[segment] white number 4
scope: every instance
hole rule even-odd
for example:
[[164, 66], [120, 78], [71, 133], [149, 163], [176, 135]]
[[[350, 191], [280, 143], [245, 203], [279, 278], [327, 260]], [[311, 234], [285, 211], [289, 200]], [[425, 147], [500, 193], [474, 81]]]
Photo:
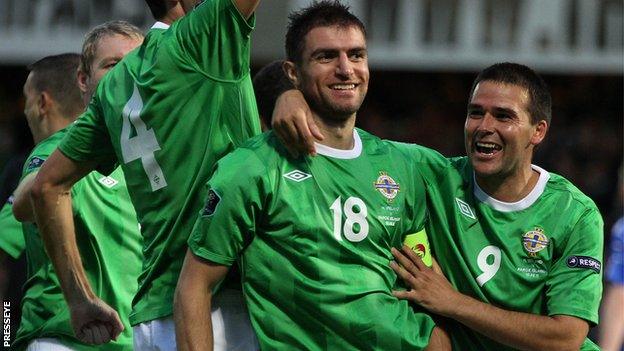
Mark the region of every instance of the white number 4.
[[[492, 279], [499, 269], [501, 264], [501, 250], [496, 246], [490, 245], [482, 249], [478, 255], [477, 259], [477, 263], [479, 267], [483, 273], [479, 275], [476, 279], [479, 286], [483, 286], [486, 282]], [[494, 257], [493, 258], [493, 262], [491, 264], [487, 262], [490, 256]]]
[[[167, 186], [167, 184], [161, 168], [155, 159], [154, 152], [161, 149], [154, 133], [153, 129], [148, 129], [146, 125], [140, 117], [141, 112], [143, 108], [143, 101], [135, 84], [133, 93], [130, 99], [123, 108], [122, 116], [123, 122], [120, 140], [121, 148], [123, 159], [126, 164], [137, 159], [141, 159], [143, 167], [150, 181], [152, 192]], [[131, 128], [130, 123], [136, 131], [136, 135], [130, 138]]]
[[[367, 216], [367, 209], [365, 203], [360, 198], [354, 197], [349, 197], [344, 204], [344, 209], [341, 205], [341, 197], [337, 197], [330, 207], [330, 209], [333, 213], [333, 235], [337, 241], [342, 241], [341, 230], [344, 232], [344, 236], [351, 242], [359, 242], [363, 240], [367, 237], [369, 230], [369, 225], [366, 218]], [[355, 224], [359, 224], [359, 231], [356, 233], [354, 229]], [[343, 227], [342, 222], [342, 217], [344, 211], [346, 218]], [[356, 205], [359, 209], [358, 213], [353, 211]]]

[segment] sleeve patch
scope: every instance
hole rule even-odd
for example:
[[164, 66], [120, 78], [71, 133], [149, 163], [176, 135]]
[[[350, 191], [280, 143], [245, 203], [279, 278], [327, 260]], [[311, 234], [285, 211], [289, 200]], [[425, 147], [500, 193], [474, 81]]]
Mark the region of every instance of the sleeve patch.
[[214, 190], [210, 189], [208, 193], [208, 197], [207, 198], [206, 203], [202, 211], [202, 216], [211, 216], [214, 214], [215, 210], [221, 199], [220, 197]]
[[591, 269], [596, 273], [600, 273], [601, 269], [601, 262], [591, 257], [585, 256], [569, 256], [566, 261], [568, 267], [572, 268]]
[[9, 196], [6, 202], [7, 204], [12, 205], [14, 202], [14, 195], [10, 195], [12, 196]]
[[34, 170], [40, 168], [43, 163], [44, 163], [45, 159], [35, 156], [30, 161], [27, 166], [26, 171], [29, 172]]

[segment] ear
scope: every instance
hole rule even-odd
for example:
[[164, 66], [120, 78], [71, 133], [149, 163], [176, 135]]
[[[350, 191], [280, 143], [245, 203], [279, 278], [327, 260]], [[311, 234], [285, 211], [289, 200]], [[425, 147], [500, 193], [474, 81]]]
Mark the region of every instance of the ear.
[[40, 117], [47, 116], [50, 111], [51, 110], [53, 101], [49, 93], [45, 91], [39, 93], [38, 108], [39, 115]]
[[531, 138], [530, 143], [535, 146], [536, 146], [542, 142], [546, 135], [548, 128], [548, 124], [545, 120], [541, 120], [535, 125], [535, 129]]
[[86, 73], [80, 68], [77, 71], [77, 84], [82, 95], [86, 94], [88, 85], [88, 77]]
[[295, 87], [299, 88], [299, 79], [295, 63], [291, 61], [286, 61], [286, 59], [283, 63], [283, 69], [286, 75]]

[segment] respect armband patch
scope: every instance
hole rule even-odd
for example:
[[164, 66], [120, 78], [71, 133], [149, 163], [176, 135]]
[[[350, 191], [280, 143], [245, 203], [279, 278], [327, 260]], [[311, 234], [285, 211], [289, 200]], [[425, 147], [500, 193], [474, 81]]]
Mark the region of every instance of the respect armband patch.
[[204, 216], [210, 216], [214, 214], [215, 210], [221, 199], [220, 197], [214, 190], [210, 189], [208, 193], [206, 202], [201, 215]]
[[45, 160], [45, 159], [42, 158], [37, 156], [35, 156], [31, 158], [26, 168], [26, 171], [29, 172], [33, 170], [37, 169], [41, 167]]
[[569, 256], [566, 261], [568, 267], [572, 268], [591, 269], [596, 273], [600, 273], [601, 269], [601, 262], [591, 257], [585, 256]]

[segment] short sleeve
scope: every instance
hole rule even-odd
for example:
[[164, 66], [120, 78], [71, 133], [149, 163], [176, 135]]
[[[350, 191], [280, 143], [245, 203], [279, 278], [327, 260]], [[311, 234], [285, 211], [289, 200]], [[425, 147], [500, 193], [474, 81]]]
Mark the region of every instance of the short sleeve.
[[213, 78], [229, 80], [237, 80], [249, 74], [251, 35], [254, 24], [254, 15], [247, 20], [240, 13], [231, 0], [206, 0], [190, 13], [172, 25], [180, 49], [184, 52], [193, 65], [201, 72]]
[[590, 207], [582, 213], [581, 217], [571, 231], [560, 252], [555, 252], [557, 258], [549, 272], [546, 291], [548, 315], [569, 315], [584, 319], [594, 324], [598, 324], [598, 311], [602, 294], [602, 273], [603, 231], [603, 221], [596, 207]]
[[10, 256], [15, 259], [19, 258], [25, 249], [25, 241], [21, 223], [14, 218], [12, 211], [12, 197], [10, 197], [0, 211], [0, 228], [2, 228], [0, 236], [0, 250], [4, 251]]
[[98, 99], [96, 95], [91, 101], [87, 109], [76, 121], [69, 129], [66, 135], [59, 145], [59, 150], [67, 157], [78, 162], [96, 162], [98, 171], [104, 174], [108, 174], [114, 170], [117, 162], [116, 157]]
[[216, 171], [206, 185], [205, 203], [200, 211], [188, 242], [189, 247], [194, 254], [207, 260], [220, 264], [228, 266], [232, 265], [244, 249], [254, 238], [256, 231], [256, 226], [262, 210], [265, 196], [263, 176], [264, 168], [253, 153], [246, 149], [238, 149], [218, 162]]

